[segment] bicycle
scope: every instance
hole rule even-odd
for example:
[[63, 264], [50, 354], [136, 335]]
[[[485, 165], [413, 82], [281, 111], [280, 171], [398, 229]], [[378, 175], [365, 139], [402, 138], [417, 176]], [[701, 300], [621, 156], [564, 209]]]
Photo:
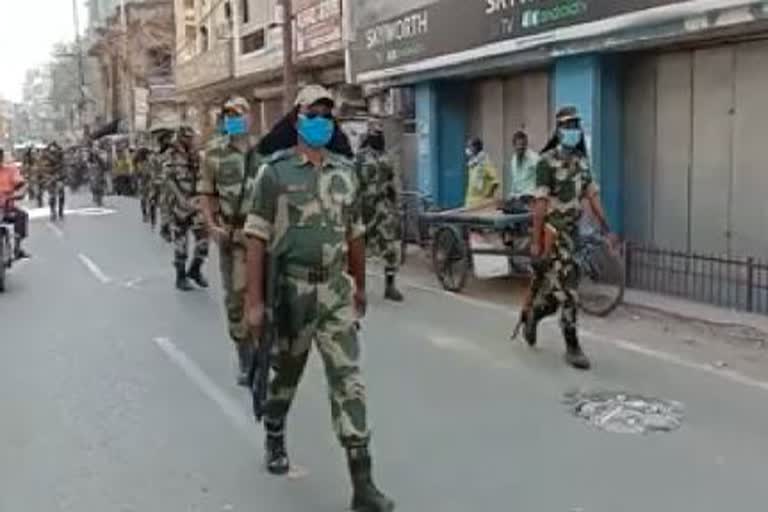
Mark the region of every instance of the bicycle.
[[581, 225], [580, 234], [576, 242], [576, 249], [574, 257], [580, 270], [579, 297], [579, 303], [582, 310], [591, 315], [601, 317], [605, 317], [615, 310], [622, 301], [625, 293], [625, 270], [621, 251], [614, 242], [603, 235], [592, 226]]

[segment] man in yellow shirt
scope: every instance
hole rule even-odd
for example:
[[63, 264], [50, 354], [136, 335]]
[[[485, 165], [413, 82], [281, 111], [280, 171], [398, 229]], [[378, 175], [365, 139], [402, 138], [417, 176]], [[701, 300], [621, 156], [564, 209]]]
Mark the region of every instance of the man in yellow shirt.
[[469, 141], [466, 149], [466, 153], [468, 158], [468, 174], [467, 189], [465, 203], [465, 208], [476, 208], [491, 204], [500, 199], [500, 179], [498, 171], [491, 161], [484, 149], [483, 141], [478, 138], [474, 138]]

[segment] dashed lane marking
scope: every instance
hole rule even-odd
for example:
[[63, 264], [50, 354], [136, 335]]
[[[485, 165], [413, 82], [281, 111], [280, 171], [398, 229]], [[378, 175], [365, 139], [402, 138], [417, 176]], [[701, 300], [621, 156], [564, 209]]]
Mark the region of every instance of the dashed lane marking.
[[78, 258], [83, 264], [91, 273], [93, 276], [103, 284], [108, 284], [112, 282], [112, 279], [104, 273], [98, 265], [92, 260], [82, 253], [78, 254]]
[[240, 431], [250, 440], [257, 443], [253, 436], [254, 428], [254, 421], [244, 412], [243, 407], [213, 382], [203, 370], [168, 338], [164, 337], [155, 337], [154, 342], [165, 354], [173, 364], [177, 366], [198, 388], [203, 394], [216, 404], [236, 429]]
[[50, 222], [46, 222], [46, 227], [51, 231], [59, 238], [64, 238], [64, 233], [59, 227], [54, 224]]

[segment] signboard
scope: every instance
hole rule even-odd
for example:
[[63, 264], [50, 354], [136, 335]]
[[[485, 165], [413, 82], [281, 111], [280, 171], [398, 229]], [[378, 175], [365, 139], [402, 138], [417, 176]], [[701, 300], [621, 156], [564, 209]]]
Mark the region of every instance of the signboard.
[[135, 130], [142, 131], [146, 130], [148, 126], [149, 102], [149, 91], [147, 88], [137, 87], [134, 90], [134, 126]]
[[[519, 48], [531, 47], [566, 38], [562, 32], [556, 30], [609, 19], [649, 9], [682, 3], [687, 0], [413, 0], [406, 2], [395, 0], [350, 0], [353, 5], [352, 23], [355, 29], [351, 46], [350, 64], [353, 78], [364, 80], [376, 76], [376, 71], [449, 55], [507, 41], [526, 40], [526, 45]], [[447, 58], [433, 67], [459, 63]], [[465, 56], [464, 61], [486, 57], [481, 54]], [[584, 33], [570, 37], [584, 37], [591, 34]]]
[[296, 57], [301, 58], [342, 49], [342, 33], [341, 0], [294, 0], [292, 4], [295, 20], [295, 31]]

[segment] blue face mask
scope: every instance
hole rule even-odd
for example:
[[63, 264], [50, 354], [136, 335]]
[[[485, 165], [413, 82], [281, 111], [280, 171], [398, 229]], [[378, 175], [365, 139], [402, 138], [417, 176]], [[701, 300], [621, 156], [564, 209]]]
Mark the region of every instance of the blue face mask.
[[297, 131], [302, 140], [309, 146], [313, 148], [321, 148], [326, 146], [330, 141], [333, 135], [334, 129], [334, 124], [332, 120], [321, 116], [310, 118], [305, 115], [301, 114], [298, 117]]
[[581, 141], [582, 137], [582, 133], [580, 129], [572, 129], [561, 128], [559, 131], [559, 140], [561, 145], [568, 148], [575, 148]]
[[243, 116], [228, 116], [224, 118], [223, 127], [225, 133], [232, 136], [243, 135], [248, 134], [248, 124], [246, 118]]

